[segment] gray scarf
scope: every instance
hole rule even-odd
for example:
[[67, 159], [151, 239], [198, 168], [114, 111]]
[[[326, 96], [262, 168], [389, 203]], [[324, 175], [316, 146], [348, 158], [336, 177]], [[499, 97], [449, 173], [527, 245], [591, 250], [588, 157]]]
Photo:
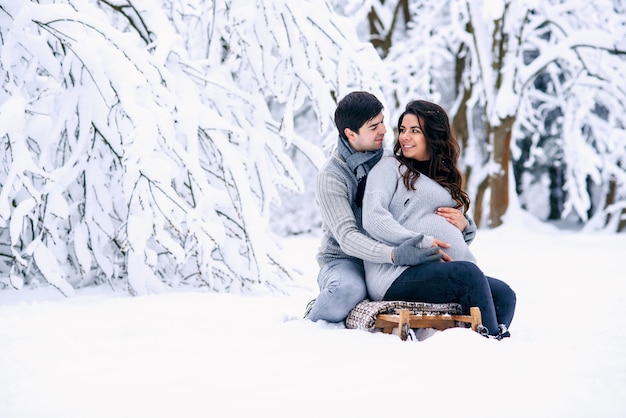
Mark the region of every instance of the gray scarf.
[[361, 207], [363, 195], [368, 174], [370, 170], [381, 158], [383, 154], [383, 150], [382, 148], [376, 151], [370, 151], [358, 152], [353, 149], [343, 138], [339, 137], [338, 144], [338, 151], [345, 161], [350, 169], [354, 174], [358, 183], [356, 199], [357, 206]]

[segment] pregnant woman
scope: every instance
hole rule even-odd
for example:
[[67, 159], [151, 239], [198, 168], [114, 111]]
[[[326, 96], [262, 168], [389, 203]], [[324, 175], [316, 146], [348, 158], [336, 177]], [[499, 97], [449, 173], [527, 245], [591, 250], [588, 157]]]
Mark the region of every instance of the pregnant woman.
[[363, 227], [371, 237], [394, 247], [412, 237], [421, 237], [420, 248], [440, 247], [441, 260], [412, 266], [365, 262], [366, 281], [369, 297], [373, 300], [399, 300], [435, 303], [459, 303], [466, 314], [473, 305], [480, 308], [484, 327], [480, 333], [499, 339], [510, 336], [508, 329], [513, 318], [517, 296], [504, 281], [485, 276], [476, 264], [476, 260], [468, 246], [475, 236], [477, 228], [467, 213], [470, 203], [468, 195], [461, 188], [462, 179], [457, 164], [460, 152], [458, 142], [452, 134], [447, 114], [439, 105], [419, 99], [408, 103], [398, 122], [398, 136], [394, 144], [393, 156], [385, 156], [374, 166], [369, 175], [363, 200]]

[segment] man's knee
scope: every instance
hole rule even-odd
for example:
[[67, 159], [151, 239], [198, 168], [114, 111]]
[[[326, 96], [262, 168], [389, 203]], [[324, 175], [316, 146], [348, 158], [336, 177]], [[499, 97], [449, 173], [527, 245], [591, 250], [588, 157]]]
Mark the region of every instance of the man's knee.
[[366, 285], [364, 281], [344, 281], [340, 285], [336, 286], [333, 293], [335, 294], [336, 299], [345, 300], [347, 305], [351, 305], [354, 306], [358, 303], [363, 300], [367, 297], [367, 292]]
[[367, 292], [365, 283], [343, 281], [330, 289], [330, 297], [324, 308], [325, 313], [321, 316], [328, 321], [333, 322], [340, 322], [345, 320], [351, 311], [356, 305], [367, 297]]
[[367, 297], [367, 291], [363, 272], [350, 263], [335, 263], [325, 270], [318, 278], [318, 282], [322, 290], [318, 302], [314, 307], [311, 313], [322, 319], [332, 322], [340, 322], [344, 320], [355, 306]]

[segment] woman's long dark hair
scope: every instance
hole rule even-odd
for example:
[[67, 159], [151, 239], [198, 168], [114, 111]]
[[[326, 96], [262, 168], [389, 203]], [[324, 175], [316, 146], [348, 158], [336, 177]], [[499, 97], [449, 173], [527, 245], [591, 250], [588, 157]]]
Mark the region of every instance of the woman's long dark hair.
[[402, 175], [404, 184], [408, 190], [415, 190], [414, 185], [420, 174], [417, 161], [403, 156], [399, 139], [403, 118], [408, 114], [415, 115], [426, 139], [428, 150], [431, 158], [428, 176], [450, 191], [452, 197], [457, 203], [456, 209], [463, 208], [464, 214], [469, 210], [470, 200], [466, 192], [462, 190], [462, 177], [457, 165], [460, 154], [460, 148], [457, 140], [452, 134], [448, 116], [443, 108], [436, 104], [421, 99], [407, 103], [405, 110], [400, 116], [398, 122], [398, 134], [393, 149], [395, 157], [407, 168]]

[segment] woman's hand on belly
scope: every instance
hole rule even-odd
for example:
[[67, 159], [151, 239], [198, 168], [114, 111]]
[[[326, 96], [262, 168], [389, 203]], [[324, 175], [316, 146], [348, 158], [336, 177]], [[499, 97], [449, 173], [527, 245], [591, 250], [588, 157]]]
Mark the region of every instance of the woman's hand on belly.
[[466, 229], [469, 224], [462, 211], [458, 209], [445, 207], [440, 207], [434, 212], [438, 215], [441, 216], [447, 220], [447, 221], [455, 226], [462, 232]]

